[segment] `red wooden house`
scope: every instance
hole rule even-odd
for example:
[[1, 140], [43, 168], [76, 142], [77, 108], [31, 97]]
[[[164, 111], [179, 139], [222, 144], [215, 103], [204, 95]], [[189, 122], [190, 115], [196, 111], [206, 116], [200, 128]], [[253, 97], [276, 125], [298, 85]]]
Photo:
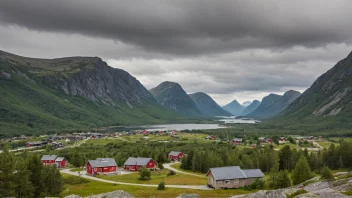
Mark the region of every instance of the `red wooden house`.
[[56, 166], [59, 168], [65, 168], [66, 166], [66, 159], [63, 157], [57, 157], [55, 160]]
[[233, 144], [236, 144], [237, 145], [242, 143], [242, 138], [235, 138], [232, 140]]
[[117, 165], [116, 161], [112, 158], [98, 158], [95, 160], [88, 160], [88, 162], [86, 164], [86, 170], [88, 175], [96, 175], [100, 173], [111, 173], [116, 172], [117, 168]]
[[132, 171], [137, 171], [144, 167], [148, 169], [156, 169], [157, 165], [157, 161], [156, 163], [152, 158], [144, 158], [136, 157], [138, 158], [131, 157], [130, 156], [124, 164], [124, 168], [127, 170]]
[[279, 137], [279, 139], [278, 137], [279, 141], [286, 141], [286, 138], [284, 137]]
[[146, 130], [144, 130], [143, 133], [144, 136], [148, 136], [149, 134], [150, 133]]
[[213, 136], [207, 136], [206, 139], [212, 140], [216, 140], [216, 136], [212, 135]]
[[267, 142], [268, 143], [272, 144], [273, 142], [273, 140], [272, 139], [268, 139]]
[[260, 143], [267, 143], [267, 138], [265, 137], [259, 137], [258, 139]]
[[181, 152], [171, 151], [168, 156], [169, 161], [170, 160], [177, 161], [183, 158], [184, 156], [185, 155]]
[[45, 165], [55, 165], [55, 161], [57, 157], [57, 155], [43, 155], [41, 159], [42, 164]]

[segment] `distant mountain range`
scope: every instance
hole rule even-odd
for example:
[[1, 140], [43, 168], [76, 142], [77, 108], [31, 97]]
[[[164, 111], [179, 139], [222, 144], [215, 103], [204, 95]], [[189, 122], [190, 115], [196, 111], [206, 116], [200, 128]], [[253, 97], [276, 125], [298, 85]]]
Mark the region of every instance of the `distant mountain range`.
[[175, 111], [185, 116], [190, 117], [200, 117], [198, 118], [206, 117], [198, 108], [196, 104], [191, 98], [183, 89], [178, 83], [166, 81], [160, 84], [156, 87], [152, 89], [149, 90], [150, 92], [155, 98], [158, 102], [160, 104], [168, 109]]
[[203, 114], [214, 117], [215, 116], [232, 116], [232, 114], [223, 109], [208, 95], [202, 92], [196, 92], [198, 93], [189, 94], [190, 98], [194, 101], [198, 108]]
[[242, 106], [247, 107], [253, 102], [251, 101], [246, 101], [242, 103]]
[[255, 110], [248, 114], [247, 114], [243, 116], [248, 117], [258, 119], [265, 119], [270, 118], [280, 113], [281, 112], [289, 105], [301, 95], [301, 93], [293, 90], [291, 90], [286, 92], [283, 96], [275, 94], [271, 94], [263, 98], [262, 102], [261, 103]]
[[240, 104], [237, 100], [234, 100], [228, 104], [224, 106], [223, 105], [223, 109], [227, 111], [236, 116], [238, 116], [242, 115], [242, 111], [246, 108]]
[[247, 115], [254, 111], [254, 110], [258, 108], [258, 107], [261, 103], [261, 102], [257, 100], [253, 100], [255, 101], [251, 102], [251, 104], [244, 109], [241, 113], [241, 115]]

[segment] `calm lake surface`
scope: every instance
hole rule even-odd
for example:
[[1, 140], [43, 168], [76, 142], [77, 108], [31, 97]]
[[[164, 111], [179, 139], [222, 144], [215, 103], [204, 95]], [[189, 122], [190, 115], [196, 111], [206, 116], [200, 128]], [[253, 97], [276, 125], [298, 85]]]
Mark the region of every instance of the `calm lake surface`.
[[225, 128], [225, 126], [223, 126], [216, 124], [161, 124], [159, 125], [144, 125], [138, 126], [124, 127], [127, 131], [130, 130], [141, 130], [145, 129], [149, 131], [158, 130], [199, 130], [204, 129], [202, 130], [208, 129], [212, 129]]
[[240, 118], [242, 119], [236, 119], [236, 116], [226, 117], [228, 116], [216, 116], [221, 119], [218, 121], [221, 121], [225, 123], [225, 124], [227, 123], [231, 124], [229, 123], [239, 123], [250, 124], [254, 124], [260, 122], [260, 121], [252, 119]]

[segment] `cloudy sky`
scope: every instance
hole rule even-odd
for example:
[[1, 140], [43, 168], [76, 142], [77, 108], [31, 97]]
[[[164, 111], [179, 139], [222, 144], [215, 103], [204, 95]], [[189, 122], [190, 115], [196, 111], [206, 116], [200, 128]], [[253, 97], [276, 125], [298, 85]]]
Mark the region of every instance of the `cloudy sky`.
[[142, 1], [128, 0], [57, 0], [53, 1], [43, 0], [0, 0], [0, 50], [31, 57], [52, 58], [67, 56], [99, 56], [113, 67], [121, 68], [131, 73], [149, 89], [166, 80], [179, 82], [188, 93], [201, 91], [210, 94], [221, 106], [236, 98], [241, 102], [248, 100], [259, 99], [270, 93], [282, 93], [290, 89], [303, 91], [311, 85], [316, 78], [329, 69], [339, 60], [347, 56], [352, 51], [352, 0], [336, 0], [332, 1], [312, 0], [279, 1], [241, 0], [235, 1], [215, 0], [146, 0]]

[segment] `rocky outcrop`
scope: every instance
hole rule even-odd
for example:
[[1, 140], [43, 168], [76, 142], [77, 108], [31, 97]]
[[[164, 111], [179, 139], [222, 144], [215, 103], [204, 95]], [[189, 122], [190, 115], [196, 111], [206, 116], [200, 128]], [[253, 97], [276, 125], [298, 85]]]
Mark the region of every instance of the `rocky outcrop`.
[[197, 194], [189, 194], [183, 193], [185, 194], [182, 194], [176, 197], [177, 198], [199, 198], [201, 197]]

